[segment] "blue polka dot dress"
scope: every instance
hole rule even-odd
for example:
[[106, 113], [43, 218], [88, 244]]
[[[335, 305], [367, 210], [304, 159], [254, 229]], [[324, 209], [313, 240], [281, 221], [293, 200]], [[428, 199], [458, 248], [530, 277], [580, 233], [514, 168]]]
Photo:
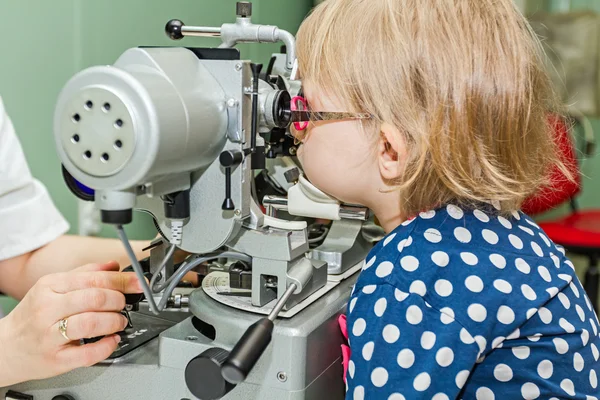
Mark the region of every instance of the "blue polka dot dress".
[[600, 397], [598, 384], [600, 339], [598, 318], [563, 249], [553, 244], [540, 228], [526, 215], [514, 212], [511, 218], [499, 216], [491, 206], [475, 210], [465, 210], [453, 205], [423, 213], [416, 218], [405, 222], [379, 242], [369, 255], [355, 287], [348, 306], [347, 317], [351, 355], [347, 375], [347, 400], [372, 399], [396, 400], [413, 399], [503, 399], [574, 399], [591, 400]]

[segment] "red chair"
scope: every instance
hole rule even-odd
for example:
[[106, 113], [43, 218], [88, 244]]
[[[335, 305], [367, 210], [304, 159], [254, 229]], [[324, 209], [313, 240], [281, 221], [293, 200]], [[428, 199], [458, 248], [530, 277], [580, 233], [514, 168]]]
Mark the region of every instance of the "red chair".
[[[530, 215], [540, 214], [570, 200], [571, 213], [559, 219], [540, 223], [541, 227], [552, 241], [562, 246], [570, 253], [587, 257], [589, 261], [589, 265], [585, 275], [584, 286], [597, 314], [599, 307], [598, 302], [600, 246], [600, 209], [580, 210], [577, 206], [575, 198], [581, 192], [581, 180], [578, 162], [567, 125], [563, 121], [557, 120], [555, 124], [558, 142], [563, 156], [563, 161], [576, 177], [576, 182], [569, 181], [557, 168], [552, 175], [552, 187], [544, 189], [525, 202], [522, 208], [523, 212]], [[586, 138], [585, 148], [584, 152], [586, 156], [592, 156], [594, 147], [593, 136]]]

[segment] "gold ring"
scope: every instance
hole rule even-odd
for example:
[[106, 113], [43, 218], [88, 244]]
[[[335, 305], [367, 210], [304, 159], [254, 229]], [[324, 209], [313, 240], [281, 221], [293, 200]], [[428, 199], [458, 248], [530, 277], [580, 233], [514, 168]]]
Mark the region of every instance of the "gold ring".
[[66, 340], [70, 342], [72, 340], [68, 337], [67, 333], [67, 329], [68, 323], [66, 318], [60, 319], [58, 327], [59, 331]]

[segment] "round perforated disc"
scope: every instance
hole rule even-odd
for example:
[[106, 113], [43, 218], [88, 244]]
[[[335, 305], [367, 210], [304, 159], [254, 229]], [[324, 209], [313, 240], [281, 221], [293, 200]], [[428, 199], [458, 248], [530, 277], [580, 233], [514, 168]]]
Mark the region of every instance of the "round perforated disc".
[[66, 106], [60, 121], [60, 131], [63, 147], [71, 161], [82, 171], [90, 175], [102, 177], [113, 175], [123, 168], [131, 157], [135, 147], [135, 136], [134, 123], [129, 110], [121, 99], [112, 92], [102, 88], [89, 88], [80, 92]]

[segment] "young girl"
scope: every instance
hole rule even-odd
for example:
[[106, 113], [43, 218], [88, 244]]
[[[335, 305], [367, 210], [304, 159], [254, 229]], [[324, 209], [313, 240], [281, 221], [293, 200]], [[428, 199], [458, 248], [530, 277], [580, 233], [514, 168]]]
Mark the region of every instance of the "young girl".
[[298, 35], [298, 58], [308, 106], [312, 111], [349, 113], [334, 121], [316, 121], [296, 133], [303, 145], [299, 154], [307, 177], [318, 187], [345, 202], [369, 206], [388, 233], [368, 257], [353, 292], [347, 311], [351, 356], [347, 377], [347, 399], [426, 399], [562, 398], [597, 399], [600, 339], [597, 316], [562, 248], [556, 246], [530, 218], [518, 211], [523, 200], [544, 185], [551, 169], [558, 166], [568, 173], [557, 154], [550, 121], [557, 108], [540, 55], [539, 42], [511, 0], [325, 0], [304, 22]]

